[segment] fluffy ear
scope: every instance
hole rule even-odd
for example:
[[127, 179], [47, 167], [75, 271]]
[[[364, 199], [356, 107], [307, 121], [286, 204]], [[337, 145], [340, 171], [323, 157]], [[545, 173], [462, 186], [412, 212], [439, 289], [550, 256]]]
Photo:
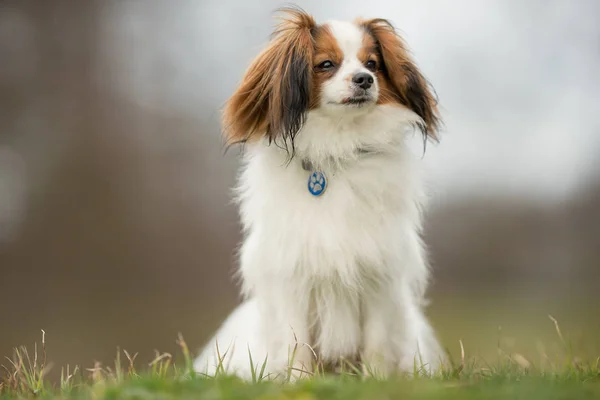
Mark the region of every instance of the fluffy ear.
[[313, 37], [311, 33], [316, 25], [313, 17], [298, 9], [281, 9], [284, 13], [268, 47], [259, 54], [247, 71], [239, 87], [226, 104], [223, 117], [223, 126], [228, 144], [243, 143], [266, 135], [271, 142], [281, 138], [287, 150], [290, 143], [293, 151], [293, 139], [304, 123], [309, 106], [312, 77]]
[[437, 107], [437, 102], [432, 89], [426, 80], [410, 57], [407, 47], [390, 22], [384, 19], [359, 20], [359, 22], [376, 40], [383, 62], [383, 69], [393, 88], [399, 102], [414, 111], [423, 121], [423, 125], [419, 126], [424, 135], [438, 141], [438, 131], [440, 123]]

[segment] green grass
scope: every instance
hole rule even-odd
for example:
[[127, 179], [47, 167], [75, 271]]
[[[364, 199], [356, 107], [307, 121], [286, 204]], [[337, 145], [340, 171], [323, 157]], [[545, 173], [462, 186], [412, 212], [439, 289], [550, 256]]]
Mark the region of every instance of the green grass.
[[600, 357], [583, 357], [577, 354], [568, 338], [564, 336], [557, 321], [550, 317], [549, 326], [553, 326], [560, 351], [550, 354], [540, 354], [539, 361], [535, 362], [518, 353], [508, 351], [498, 340], [496, 359], [486, 361], [467, 352], [461, 340], [457, 343], [458, 355], [436, 376], [428, 376], [416, 367], [411, 377], [407, 376], [384, 380], [368, 375], [361, 375], [357, 369], [347, 368], [343, 374], [328, 374], [319, 369], [312, 376], [294, 383], [275, 381], [263, 377], [260, 364], [252, 361], [257, 371], [253, 383], [246, 383], [224, 374], [214, 377], [199, 376], [192, 369], [192, 356], [183, 338], [179, 336], [178, 343], [181, 350], [177, 362], [171, 354], [157, 352], [153, 361], [142, 366], [136, 355], [123, 350], [119, 351], [113, 365], [104, 367], [97, 362], [92, 368], [64, 367], [57, 382], [50, 382], [46, 375], [52, 367], [46, 357], [46, 340], [43, 332], [41, 345], [34, 345], [32, 352], [23, 347], [16, 349], [13, 358], [7, 359], [0, 382], [0, 399], [35, 398], [70, 399], [261, 399], [448, 399], [600, 399]]

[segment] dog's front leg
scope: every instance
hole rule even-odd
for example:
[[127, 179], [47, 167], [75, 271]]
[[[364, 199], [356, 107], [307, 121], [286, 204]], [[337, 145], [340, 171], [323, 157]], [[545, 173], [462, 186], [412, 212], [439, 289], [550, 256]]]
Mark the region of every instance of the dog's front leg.
[[397, 285], [368, 298], [365, 303], [363, 355], [364, 366], [367, 372], [382, 377], [386, 377], [393, 373], [412, 373], [417, 370], [421, 373], [433, 373], [438, 370], [445, 359], [444, 353], [418, 301], [407, 285]]
[[388, 377], [397, 367], [398, 353], [397, 347], [394, 342], [395, 328], [398, 323], [397, 319], [400, 317], [394, 312], [390, 300], [390, 294], [387, 288], [376, 293], [372, 293], [364, 298], [362, 306], [363, 320], [363, 338], [361, 358], [364, 375], [382, 378]]
[[[267, 370], [276, 372], [279, 378], [286, 380], [295, 380], [299, 378], [307, 377], [312, 374], [314, 359], [313, 352], [310, 346], [310, 333], [307, 319], [308, 311], [308, 302], [291, 296], [292, 291], [287, 291], [279, 289], [275, 297], [263, 296], [259, 299], [262, 321], [262, 331], [268, 353]], [[275, 290], [271, 289], [270, 295]]]

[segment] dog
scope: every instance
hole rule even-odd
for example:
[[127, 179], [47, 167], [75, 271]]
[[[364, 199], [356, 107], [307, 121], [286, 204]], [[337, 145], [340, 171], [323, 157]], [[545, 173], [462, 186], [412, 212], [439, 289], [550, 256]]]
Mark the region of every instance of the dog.
[[442, 366], [446, 356], [424, 312], [429, 273], [426, 249], [421, 236], [426, 195], [422, 186], [417, 157], [408, 149], [407, 138], [416, 131], [426, 140], [438, 141], [441, 119], [433, 89], [410, 56], [406, 44], [388, 20], [376, 18], [316, 23], [314, 18], [299, 8], [285, 8], [268, 46], [257, 56], [224, 108], [222, 126], [228, 145], [243, 144], [243, 163], [235, 192], [245, 236], [239, 250], [239, 271], [244, 302], [228, 317], [194, 362], [195, 371], [211, 376], [221, 371], [250, 380], [261, 368], [266, 376], [309, 376], [318, 364], [339, 366], [343, 360], [351, 360], [381, 376], [424, 369], [433, 373]]

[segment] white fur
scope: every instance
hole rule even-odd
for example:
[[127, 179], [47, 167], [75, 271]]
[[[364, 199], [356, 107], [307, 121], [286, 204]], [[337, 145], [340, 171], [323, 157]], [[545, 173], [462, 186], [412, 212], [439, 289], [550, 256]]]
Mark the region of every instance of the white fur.
[[[423, 312], [424, 294], [429, 276], [424, 247], [420, 239], [421, 213], [425, 200], [416, 163], [405, 142], [406, 137], [419, 117], [401, 105], [373, 105], [363, 107], [345, 107], [342, 111], [324, 107], [311, 111], [296, 139], [296, 157], [288, 164], [287, 155], [280, 147], [262, 142], [248, 145], [237, 190], [245, 239], [240, 250], [240, 275], [247, 300], [232, 313], [195, 361], [196, 371], [213, 375], [218, 365], [216, 350], [217, 343], [226, 371], [247, 379], [251, 377], [249, 350], [258, 371], [266, 359], [266, 373], [286, 375], [287, 366], [310, 371], [314, 362], [313, 349], [320, 359], [333, 362], [358, 357], [375, 372], [386, 375], [398, 371], [412, 371], [415, 364], [434, 370], [445, 357]], [[315, 197], [306, 190], [310, 173], [301, 167], [302, 158], [308, 159], [328, 177], [328, 186], [323, 196]], [[333, 30], [351, 66], [358, 50], [357, 37], [347, 25], [335, 23]], [[359, 153], [358, 149], [369, 149], [371, 154]], [[295, 359], [289, 359], [296, 346]]]

